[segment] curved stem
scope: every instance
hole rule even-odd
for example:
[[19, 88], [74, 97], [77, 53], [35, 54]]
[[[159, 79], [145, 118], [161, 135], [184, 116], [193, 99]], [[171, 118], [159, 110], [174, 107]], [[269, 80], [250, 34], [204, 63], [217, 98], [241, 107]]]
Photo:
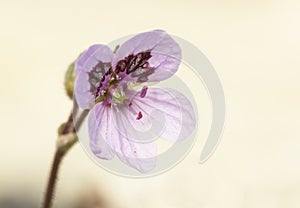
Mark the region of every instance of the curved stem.
[[[75, 136], [71, 141], [66, 144], [66, 146], [61, 147], [56, 150], [52, 164], [50, 174], [44, 199], [42, 207], [45, 208], [51, 208], [56, 185], [57, 177], [60, 165], [64, 156], [68, 151], [77, 141], [77, 137]], [[72, 112], [76, 112], [77, 115], [77, 110], [78, 110], [76, 105], [74, 105], [74, 109], [71, 113], [62, 131], [62, 135], [65, 135], [70, 133], [74, 133], [79, 129], [87, 115], [88, 115], [88, 110], [83, 111], [75, 123], [75, 125], [73, 121], [73, 116]]]

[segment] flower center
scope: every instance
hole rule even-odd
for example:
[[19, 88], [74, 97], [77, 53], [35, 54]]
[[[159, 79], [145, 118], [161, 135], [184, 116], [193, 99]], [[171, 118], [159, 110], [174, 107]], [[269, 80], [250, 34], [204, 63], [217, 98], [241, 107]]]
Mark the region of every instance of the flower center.
[[126, 94], [122, 88], [118, 89], [120, 88], [117, 88], [113, 90], [112, 97], [112, 103], [117, 104], [123, 104], [123, 102], [127, 99], [127, 95]]
[[107, 99], [108, 93], [110, 98], [113, 98], [113, 102], [119, 104], [123, 103], [126, 99], [126, 95], [123, 90], [116, 89], [119, 81], [129, 75], [137, 78], [135, 82], [145, 82], [148, 80], [148, 76], [154, 72], [154, 68], [150, 66], [148, 61], [152, 57], [150, 49], [146, 51], [142, 52], [135, 55], [132, 54], [119, 61], [116, 66], [114, 71], [113, 71], [111, 63], [105, 63], [100, 61], [88, 74], [88, 80], [90, 84], [90, 91], [94, 97], [96, 103], [102, 101], [103, 99]]

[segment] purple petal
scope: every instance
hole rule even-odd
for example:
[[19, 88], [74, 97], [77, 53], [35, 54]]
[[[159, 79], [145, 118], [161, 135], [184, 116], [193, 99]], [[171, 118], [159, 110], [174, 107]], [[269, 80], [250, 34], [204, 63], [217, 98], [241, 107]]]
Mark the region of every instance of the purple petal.
[[102, 159], [106, 159], [109, 160], [113, 158], [114, 156], [114, 152], [111, 147], [112, 146], [108, 143], [109, 139], [113, 137], [112, 134], [115, 132], [110, 131], [111, 115], [110, 108], [106, 107], [103, 103], [99, 103], [98, 104], [94, 106], [94, 108], [90, 111], [88, 121], [88, 126], [90, 141], [90, 146], [91, 150], [95, 155], [96, 156]]
[[80, 56], [76, 63], [76, 74], [77, 72], [75, 83], [75, 97], [78, 104], [80, 108], [86, 109], [90, 107], [96, 97], [99, 96], [100, 92], [108, 86], [109, 73], [108, 73], [111, 69], [111, 63], [113, 56], [111, 49], [104, 45], [93, 45], [85, 52]]
[[[194, 129], [196, 124], [195, 113], [189, 100], [182, 94], [176, 90], [159, 88], [148, 88], [145, 96], [144, 89], [132, 96], [129, 108], [128, 108], [130, 112], [125, 116], [128, 121], [126, 127], [120, 131], [127, 131], [127, 134], [130, 134], [130, 138], [141, 138], [149, 140], [159, 137], [172, 141], [176, 141], [184, 139], [190, 135]], [[135, 119], [139, 113], [143, 114], [141, 119]], [[145, 137], [151, 135], [151, 138], [143, 138], [142, 134]]]
[[173, 75], [178, 69], [181, 59], [181, 50], [179, 46], [171, 36], [164, 31], [160, 30], [156, 30], [152, 31], [139, 34], [130, 39], [120, 46], [113, 60], [112, 64], [115, 71], [120, 77], [129, 81], [143, 82], [148, 81], [158, 81], [166, 79]]
[[119, 119], [119, 110], [109, 107], [102, 103], [97, 103], [91, 111], [89, 117], [89, 124], [90, 146], [92, 151], [97, 157], [105, 159], [111, 159], [114, 152], [122, 162], [139, 171], [143, 173], [151, 170], [155, 167], [156, 161], [156, 146], [153, 142], [147, 143], [141, 143], [129, 140], [126, 135], [122, 134], [118, 131], [118, 126], [122, 126], [126, 125]]
[[74, 94], [75, 94], [75, 98], [79, 107], [84, 109], [88, 109], [93, 101], [94, 101], [95, 97], [90, 91], [89, 75], [87, 73], [83, 72], [80, 73], [76, 75]]
[[123, 130], [128, 125], [121, 118], [123, 113], [120, 113], [120, 109], [118, 109], [118, 112], [114, 111], [114, 124], [115, 130], [118, 134], [118, 139], [115, 140], [115, 147], [116, 153], [120, 160], [124, 163], [134, 168], [140, 172], [145, 173], [150, 171], [155, 168], [157, 159], [157, 148], [156, 144], [152, 141], [145, 141], [143, 142], [132, 139], [129, 138], [128, 132]]
[[113, 57], [113, 53], [111, 49], [108, 46], [100, 44], [96, 44], [91, 46], [79, 57], [79, 58], [76, 62], [76, 73], [78, 73], [82, 71], [89, 72], [99, 63], [99, 61], [106, 63], [106, 62], [110, 63], [112, 61]]

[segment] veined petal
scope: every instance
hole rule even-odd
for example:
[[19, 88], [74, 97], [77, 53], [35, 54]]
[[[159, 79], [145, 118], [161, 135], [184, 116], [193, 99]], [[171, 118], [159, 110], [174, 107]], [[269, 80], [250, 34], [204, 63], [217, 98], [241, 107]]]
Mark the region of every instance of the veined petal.
[[94, 106], [94, 108], [90, 111], [88, 121], [88, 128], [90, 140], [90, 146], [91, 150], [95, 155], [96, 156], [102, 159], [106, 159], [109, 160], [113, 158], [115, 154], [111, 147], [111, 145], [107, 142], [110, 142], [109, 138], [113, 139], [114, 137], [112, 134], [115, 132], [111, 131], [110, 123], [111, 125], [111, 115], [110, 108], [106, 106], [102, 103], [99, 103]]
[[80, 56], [76, 63], [76, 69], [75, 92], [75, 97], [78, 104], [80, 108], [87, 109], [92, 103], [96, 97], [98, 97], [102, 90], [106, 88], [108, 84], [108, 80], [110, 75], [111, 69], [111, 62], [113, 57], [113, 53], [110, 48], [104, 45], [93, 45], [85, 52]]
[[113, 60], [112, 65], [115, 71], [119, 76], [127, 81], [143, 82], [148, 81], [158, 81], [166, 79], [173, 75], [178, 69], [179, 65], [181, 61], [181, 51], [180, 46], [176, 43], [174, 39], [164, 31], [160, 30], [155, 30], [153, 31], [147, 32], [139, 34], [130, 39], [121, 45], [117, 51]]
[[[131, 112], [136, 112], [135, 116], [131, 116], [132, 113], [127, 113], [129, 122], [127, 122], [127, 129], [135, 128], [139, 135], [144, 133], [138, 131], [145, 131], [146, 135], [150, 135], [154, 138], [159, 137], [168, 140], [172, 141], [176, 141], [184, 139], [191, 134], [195, 127], [196, 122], [195, 113], [192, 105], [188, 99], [184, 95], [177, 91], [172, 89], [160, 88], [149, 88], [146, 93], [143, 90], [139, 92], [132, 96], [130, 103], [129, 110]], [[149, 121], [152, 125], [150, 130], [145, 128], [144, 122], [149, 123]], [[143, 117], [140, 119], [135, 119], [141, 116], [137, 117], [138, 113]], [[121, 131], [125, 131], [125, 127]], [[135, 135], [131, 135], [132, 138]]]
[[114, 141], [116, 142], [114, 148], [119, 159], [124, 163], [134, 168], [140, 172], [145, 173], [150, 171], [155, 168], [157, 159], [157, 148], [156, 144], [152, 141], [147, 141], [141, 142], [130, 138], [127, 131], [122, 131], [127, 125], [123, 119], [119, 119], [122, 114], [120, 114], [114, 111], [114, 122], [113, 126], [115, 127], [115, 131], [118, 135], [118, 139]]
[[122, 162], [135, 169], [143, 173], [151, 170], [155, 167], [156, 163], [156, 146], [153, 142], [145, 143], [141, 143], [134, 141], [129, 140], [124, 134], [120, 134], [118, 130], [118, 126], [123, 126], [125, 125], [122, 120], [120, 120], [117, 113], [118, 109], [112, 108], [108, 106], [103, 103], [97, 103], [91, 111], [89, 117], [88, 121], [89, 125], [90, 147], [93, 153], [98, 157], [104, 159], [111, 159], [115, 153]]

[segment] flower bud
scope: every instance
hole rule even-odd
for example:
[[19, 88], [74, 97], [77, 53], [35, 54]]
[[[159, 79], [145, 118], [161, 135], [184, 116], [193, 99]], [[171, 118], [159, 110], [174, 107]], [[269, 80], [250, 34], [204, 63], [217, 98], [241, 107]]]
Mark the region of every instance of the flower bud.
[[75, 62], [74, 62], [70, 64], [66, 72], [64, 81], [64, 85], [67, 96], [71, 99], [73, 99], [74, 87], [74, 82], [76, 74], [75, 73]]
[[58, 128], [57, 130], [58, 136], [62, 135], [63, 133], [64, 128], [66, 124], [67, 123], [62, 123]]
[[72, 132], [73, 133], [70, 133], [62, 135], [59, 136], [56, 143], [56, 147], [59, 149], [65, 149], [65, 148], [67, 149], [73, 145], [75, 142], [76, 144], [77, 138], [76, 134]]

